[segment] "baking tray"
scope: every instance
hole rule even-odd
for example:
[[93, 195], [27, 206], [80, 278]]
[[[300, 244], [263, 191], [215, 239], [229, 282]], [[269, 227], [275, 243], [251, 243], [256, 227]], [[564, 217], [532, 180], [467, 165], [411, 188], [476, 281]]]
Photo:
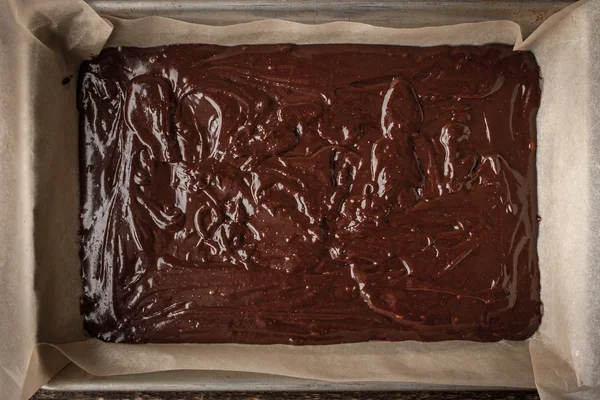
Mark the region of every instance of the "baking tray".
[[209, 25], [226, 25], [264, 19], [281, 19], [306, 23], [321, 23], [340, 20], [360, 22], [387, 27], [404, 28], [443, 25], [491, 20], [511, 20], [521, 25], [524, 36], [529, 35], [543, 20], [576, 0], [519, 0], [515, 1], [491, 0], [456, 0], [452, 1], [414, 0], [382, 0], [376, 1], [342, 0], [203, 0], [85, 0], [99, 13], [124, 18], [138, 18], [148, 16], [160, 16]]
[[[88, 4], [100, 14], [126, 18], [137, 18], [149, 16], [160, 16], [209, 25], [226, 25], [264, 19], [281, 19], [312, 24], [343, 20], [361, 22], [379, 26], [401, 28], [432, 26], [503, 19], [514, 21], [520, 25], [524, 36], [528, 35], [548, 17], [576, 0], [516, 1], [483, 1], [477, 0], [443, 1], [386, 0], [374, 1], [341, 0], [335, 1], [306, 0], [268, 1], [246, 0], [180, 0], [176, 1], [158, 0], [87, 0]], [[44, 389], [60, 391], [272, 391], [308, 391], [445, 390], [498, 390], [515, 388], [450, 386], [446, 385], [426, 385], [403, 382], [330, 382], [261, 374], [223, 371], [166, 371], [157, 373], [103, 377], [90, 375], [75, 365], [70, 364], [45, 385]]]

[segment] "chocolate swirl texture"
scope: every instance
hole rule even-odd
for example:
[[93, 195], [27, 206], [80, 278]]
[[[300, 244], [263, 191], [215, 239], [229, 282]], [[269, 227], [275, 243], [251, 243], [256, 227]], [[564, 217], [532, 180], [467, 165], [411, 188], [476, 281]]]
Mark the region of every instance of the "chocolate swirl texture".
[[533, 56], [501, 45], [420, 48], [366, 45], [272, 45], [250, 46], [177, 45], [160, 47], [107, 49], [80, 68], [79, 91], [82, 210], [83, 317], [89, 334], [110, 342], [216, 342], [318, 344], [382, 340], [522, 340], [534, 334], [542, 318], [536, 245], [537, 233], [535, 178], [535, 119], [540, 100], [540, 72]]

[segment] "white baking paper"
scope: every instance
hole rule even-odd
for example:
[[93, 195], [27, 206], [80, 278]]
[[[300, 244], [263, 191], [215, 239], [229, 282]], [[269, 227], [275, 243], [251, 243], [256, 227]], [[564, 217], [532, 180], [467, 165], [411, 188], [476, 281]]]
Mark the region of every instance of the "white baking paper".
[[519, 47], [533, 50], [542, 69], [543, 81], [542, 99], [538, 117], [537, 163], [539, 212], [542, 217], [538, 243], [544, 316], [540, 329], [529, 343], [536, 382], [543, 399], [600, 399], [600, 251], [598, 239], [600, 232], [600, 77], [600, 1], [591, 0], [576, 4], [550, 18]]

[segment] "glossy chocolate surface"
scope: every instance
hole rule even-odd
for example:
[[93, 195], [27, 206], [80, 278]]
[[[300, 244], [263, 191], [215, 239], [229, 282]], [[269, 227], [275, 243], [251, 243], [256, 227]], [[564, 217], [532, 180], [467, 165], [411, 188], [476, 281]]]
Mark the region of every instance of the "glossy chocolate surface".
[[521, 340], [533, 335], [541, 320], [535, 187], [535, 119], [540, 100], [540, 72], [532, 54], [517, 52], [504, 45], [418, 48], [368, 45], [277, 45], [222, 47], [210, 45], [178, 45], [145, 49], [133, 48], [108, 49], [82, 65], [79, 81], [82, 204], [83, 314], [87, 332], [104, 340], [132, 342], [220, 342], [318, 344], [381, 340]]

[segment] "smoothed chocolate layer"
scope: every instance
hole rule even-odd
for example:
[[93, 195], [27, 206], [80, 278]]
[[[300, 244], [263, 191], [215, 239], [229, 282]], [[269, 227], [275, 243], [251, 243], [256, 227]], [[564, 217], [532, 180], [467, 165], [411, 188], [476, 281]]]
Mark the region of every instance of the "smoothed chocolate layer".
[[209, 45], [177, 45], [160, 47], [105, 49], [96, 59], [83, 63], [79, 79], [82, 202], [83, 316], [88, 333], [104, 340], [132, 342], [219, 342], [316, 344], [382, 340], [522, 340], [533, 334], [542, 319], [536, 246], [535, 121], [540, 99], [540, 75], [534, 56], [500, 45], [419, 48], [375, 45], [272, 45], [225, 47]]

